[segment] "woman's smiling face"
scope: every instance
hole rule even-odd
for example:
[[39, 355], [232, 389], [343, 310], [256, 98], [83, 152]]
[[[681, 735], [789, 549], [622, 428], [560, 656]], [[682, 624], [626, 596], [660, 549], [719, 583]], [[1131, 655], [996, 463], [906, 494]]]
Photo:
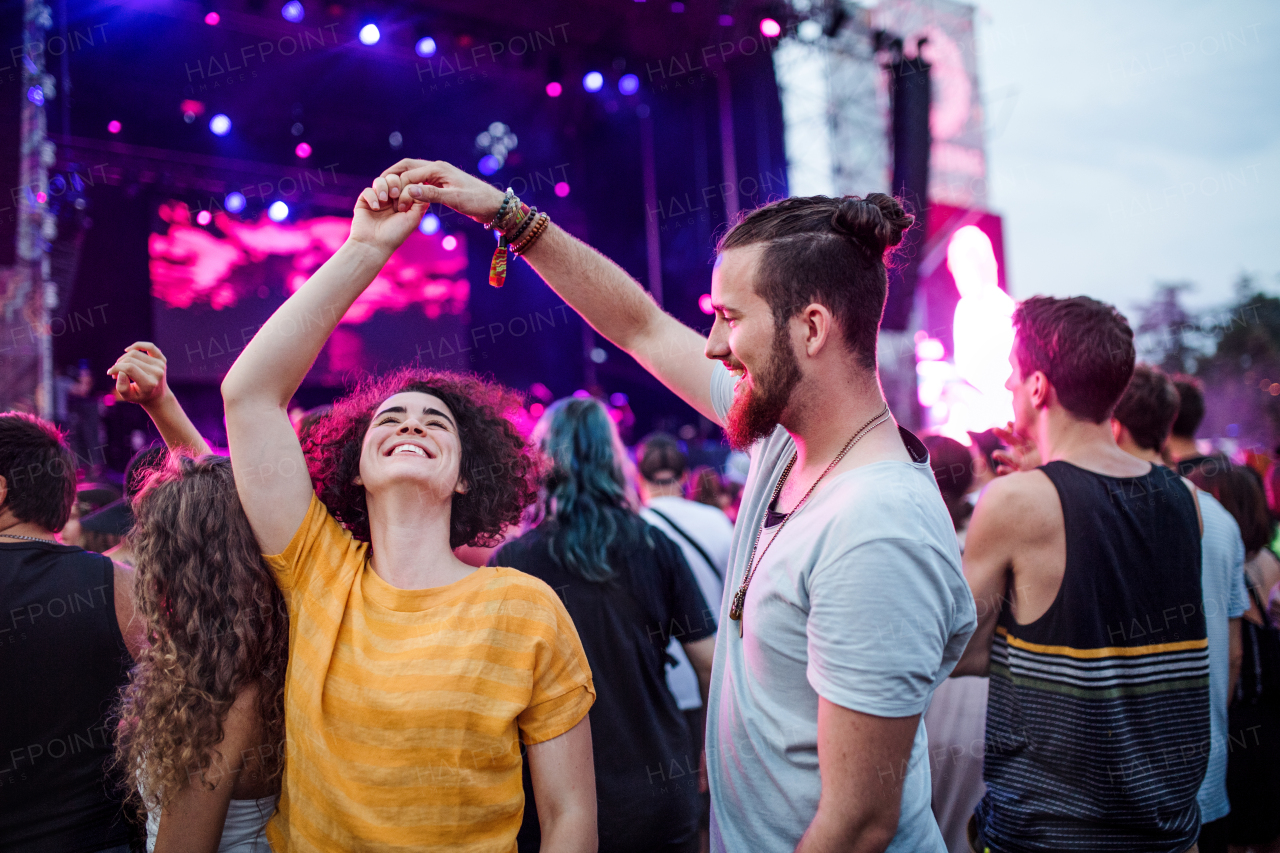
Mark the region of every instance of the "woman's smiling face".
[[448, 406], [438, 397], [425, 392], [407, 391], [393, 395], [378, 405], [364, 438], [357, 482], [372, 494], [394, 485], [408, 481], [446, 498], [456, 491], [466, 491], [460, 477], [462, 448], [456, 418]]

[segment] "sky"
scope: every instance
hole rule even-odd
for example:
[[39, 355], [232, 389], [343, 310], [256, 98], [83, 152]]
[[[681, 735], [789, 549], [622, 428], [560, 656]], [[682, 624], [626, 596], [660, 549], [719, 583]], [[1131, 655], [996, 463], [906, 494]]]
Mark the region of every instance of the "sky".
[[976, 0], [980, 85], [985, 99], [990, 208], [1003, 216], [1007, 275], [1015, 299], [1037, 294], [1094, 296], [1129, 312], [1150, 299], [1157, 282], [1191, 282], [1183, 301], [1194, 308], [1228, 305], [1241, 272], [1253, 274], [1267, 292], [1280, 292], [1280, 1], [1205, 2]]

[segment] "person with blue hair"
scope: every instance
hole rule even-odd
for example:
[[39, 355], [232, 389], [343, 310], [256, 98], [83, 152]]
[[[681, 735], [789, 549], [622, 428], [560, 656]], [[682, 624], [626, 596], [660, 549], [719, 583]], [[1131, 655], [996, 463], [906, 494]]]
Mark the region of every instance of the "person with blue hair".
[[[698, 850], [699, 791], [705, 784], [693, 738], [664, 677], [668, 644], [673, 637], [680, 642], [697, 675], [704, 704], [707, 699], [715, 640], [715, 619], [678, 545], [641, 518], [623, 469], [626, 456], [613, 421], [597, 399], [565, 398], [548, 407], [532, 436], [550, 462], [542, 490], [536, 527], [496, 551], [490, 564], [513, 567], [541, 579], [557, 591], [574, 622], [596, 682], [597, 700], [591, 711], [600, 853], [684, 853]], [[526, 773], [526, 810], [518, 844], [522, 853], [539, 849], [537, 810]]]

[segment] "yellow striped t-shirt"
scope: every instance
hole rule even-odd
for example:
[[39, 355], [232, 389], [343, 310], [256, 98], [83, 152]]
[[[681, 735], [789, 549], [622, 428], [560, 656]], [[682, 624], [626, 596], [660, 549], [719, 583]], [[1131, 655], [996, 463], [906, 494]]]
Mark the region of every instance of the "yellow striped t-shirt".
[[304, 521], [283, 554], [265, 557], [287, 598], [290, 620], [289, 659], [285, 691], [286, 769], [278, 811], [267, 826], [273, 851], [359, 850], [363, 851], [436, 850], [513, 853], [523, 811], [520, 739], [534, 744], [562, 735], [585, 717], [595, 698], [589, 666], [572, 621], [556, 594], [542, 581], [510, 568], [482, 568], [445, 587], [405, 591], [389, 585], [368, 567], [368, 544], [354, 540], [314, 496]]

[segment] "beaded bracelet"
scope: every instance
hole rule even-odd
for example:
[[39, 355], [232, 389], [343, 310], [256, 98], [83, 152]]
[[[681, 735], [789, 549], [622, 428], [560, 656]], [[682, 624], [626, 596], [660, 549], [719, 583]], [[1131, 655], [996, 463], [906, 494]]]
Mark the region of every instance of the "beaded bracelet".
[[521, 242], [511, 247], [513, 253], [520, 255], [524, 255], [540, 237], [549, 225], [550, 219], [546, 213], [541, 213], [538, 217], [536, 222]]
[[[533, 218], [529, 207], [524, 205], [509, 188], [503, 204], [487, 228], [492, 227], [499, 231], [498, 245], [492, 258], [489, 273], [489, 284], [494, 287], [502, 287], [505, 283], [507, 268], [507, 251], [511, 242], [507, 235], [515, 229], [521, 229], [527, 221]], [[509, 223], [513, 216], [515, 219], [514, 224]]]
[[528, 233], [531, 228], [535, 225], [539, 217], [539, 213], [538, 208], [534, 207], [529, 210], [528, 214], [513, 231], [509, 232], [508, 243], [513, 246], [521, 242]]
[[516, 197], [511, 187], [508, 187], [504, 195], [502, 203], [491, 221], [483, 226], [488, 230], [493, 228], [503, 217], [507, 209]]

